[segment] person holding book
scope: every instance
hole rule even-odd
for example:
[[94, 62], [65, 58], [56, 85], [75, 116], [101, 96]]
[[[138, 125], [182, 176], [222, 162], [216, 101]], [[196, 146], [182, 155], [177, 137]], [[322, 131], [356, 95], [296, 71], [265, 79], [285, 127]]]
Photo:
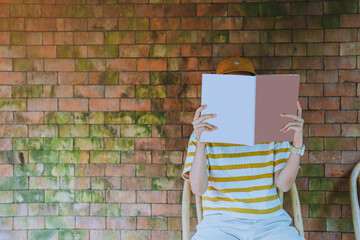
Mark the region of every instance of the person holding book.
[[[210, 142], [198, 142], [203, 131], [216, 131], [217, 127], [203, 121], [216, 117], [216, 114], [207, 114], [200, 116], [201, 112], [207, 105], [201, 106], [196, 110], [192, 124], [194, 128], [189, 140], [187, 154], [184, 169], [182, 173], [184, 180], [189, 181], [193, 193], [202, 196], [203, 220], [197, 225], [195, 234], [191, 240], [234, 240], [238, 239], [253, 240], [304, 240], [294, 227], [290, 226], [292, 219], [282, 207], [274, 183], [282, 192], [288, 192], [295, 180], [299, 169], [300, 155], [304, 154], [303, 135], [303, 125], [304, 121], [301, 116], [302, 110], [298, 100], [297, 105], [298, 111], [297, 115], [285, 113], [281, 115], [292, 120], [278, 130], [285, 133], [291, 130], [295, 130], [293, 143], [286, 141], [264, 142], [251, 146], [239, 144]], [[252, 63], [245, 58], [233, 57], [221, 61], [216, 70], [216, 74], [256, 75]]]

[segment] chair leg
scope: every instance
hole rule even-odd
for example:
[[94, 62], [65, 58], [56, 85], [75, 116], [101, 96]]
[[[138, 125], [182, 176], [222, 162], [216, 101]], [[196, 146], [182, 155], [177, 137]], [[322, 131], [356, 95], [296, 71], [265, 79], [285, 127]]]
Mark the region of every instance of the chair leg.
[[190, 185], [189, 181], [184, 181], [183, 193], [182, 200], [182, 228], [183, 240], [190, 240], [190, 220], [189, 216], [190, 210]]

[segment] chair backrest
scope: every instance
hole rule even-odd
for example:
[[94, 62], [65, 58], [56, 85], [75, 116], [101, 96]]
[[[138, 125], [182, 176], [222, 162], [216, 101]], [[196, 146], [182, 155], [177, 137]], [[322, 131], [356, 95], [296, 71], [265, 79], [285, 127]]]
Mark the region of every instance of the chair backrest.
[[[182, 200], [182, 220], [183, 240], [190, 240], [190, 200], [191, 192], [190, 185], [189, 181], [184, 181], [183, 193]], [[304, 237], [304, 231], [301, 212], [299, 199], [297, 189], [294, 182], [290, 190], [291, 202], [293, 211], [294, 221], [294, 226], [298, 231], [300, 236]], [[201, 196], [195, 196], [196, 202], [196, 211], [197, 215], [198, 223], [200, 223], [202, 219], [202, 211]], [[282, 205], [283, 203], [283, 192], [277, 189]]]
[[359, 204], [357, 187], [357, 183], [360, 170], [360, 161], [354, 168], [352, 171], [350, 178], [350, 195], [352, 214], [353, 222], [355, 233], [356, 239], [359, 240], [360, 238], [360, 215]]

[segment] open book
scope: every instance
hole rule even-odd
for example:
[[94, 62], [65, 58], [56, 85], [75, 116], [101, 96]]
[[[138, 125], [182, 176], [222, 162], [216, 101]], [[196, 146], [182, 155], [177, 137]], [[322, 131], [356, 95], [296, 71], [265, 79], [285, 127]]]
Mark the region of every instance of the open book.
[[199, 142], [216, 142], [252, 145], [262, 142], [277, 141], [293, 141], [294, 131], [290, 130], [285, 133], [280, 132], [280, 128], [294, 119], [279, 116], [282, 112], [297, 115], [297, 104], [300, 78], [299, 75], [268, 75], [246, 76], [242, 75], [202, 74], [202, 88], [201, 105], [207, 104], [207, 107], [202, 111], [201, 115], [216, 113], [217, 117], [208, 119], [204, 121], [219, 127], [215, 130], [202, 132]]

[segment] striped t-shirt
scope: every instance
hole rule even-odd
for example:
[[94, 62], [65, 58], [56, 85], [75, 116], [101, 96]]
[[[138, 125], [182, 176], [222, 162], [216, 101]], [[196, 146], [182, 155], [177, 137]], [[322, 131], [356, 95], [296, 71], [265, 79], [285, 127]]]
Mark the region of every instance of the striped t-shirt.
[[[257, 219], [263, 219], [279, 215], [285, 212], [281, 205], [281, 202], [276, 191], [273, 178], [275, 172], [283, 168], [290, 154], [290, 142], [265, 142], [256, 144], [252, 146], [228, 143], [206, 142], [206, 156], [208, 179], [208, 186], [206, 191], [202, 196], [203, 215], [207, 215], [216, 213], [231, 214], [238, 218]], [[194, 157], [197, 141], [197, 137], [193, 131], [189, 141], [185, 165], [182, 176], [185, 180], [189, 180], [189, 175]]]

